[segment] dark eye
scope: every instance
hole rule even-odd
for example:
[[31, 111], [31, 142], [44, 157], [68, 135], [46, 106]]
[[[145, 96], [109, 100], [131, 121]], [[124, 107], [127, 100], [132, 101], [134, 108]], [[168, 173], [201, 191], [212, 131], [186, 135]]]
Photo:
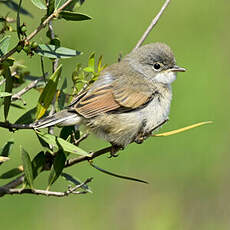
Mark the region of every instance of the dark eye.
[[153, 68], [157, 71], [159, 71], [161, 68], [162, 67], [160, 63], [154, 63]]

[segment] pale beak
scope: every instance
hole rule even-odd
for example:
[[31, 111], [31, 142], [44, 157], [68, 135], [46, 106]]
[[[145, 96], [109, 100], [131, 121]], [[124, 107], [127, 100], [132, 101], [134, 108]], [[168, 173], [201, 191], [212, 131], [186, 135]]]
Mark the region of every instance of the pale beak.
[[170, 69], [172, 72], [185, 72], [186, 70], [186, 69], [175, 65], [174, 67]]

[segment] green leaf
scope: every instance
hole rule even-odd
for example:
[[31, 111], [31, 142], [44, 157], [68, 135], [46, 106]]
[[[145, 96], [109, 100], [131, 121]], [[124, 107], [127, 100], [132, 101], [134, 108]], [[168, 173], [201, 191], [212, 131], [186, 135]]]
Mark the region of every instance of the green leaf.
[[35, 51], [38, 55], [50, 58], [59, 58], [63, 59], [65, 58], [69, 58], [80, 55], [82, 53], [76, 50], [71, 49], [63, 47], [59, 47], [54, 45], [42, 44], [41, 43]]
[[49, 80], [39, 98], [39, 99], [37, 107], [36, 118], [37, 119], [41, 118], [45, 113], [51, 103], [56, 92], [58, 81], [60, 77], [62, 69], [62, 65], [60, 65], [57, 69], [52, 75]]
[[[79, 185], [83, 183], [79, 180], [73, 177], [69, 174], [65, 173], [62, 173], [61, 176], [62, 176], [68, 181], [74, 184], [75, 185]], [[92, 193], [91, 189], [89, 188], [87, 184], [85, 184], [81, 186], [81, 188], [88, 192]]]
[[32, 123], [35, 119], [36, 117], [36, 113], [37, 109], [36, 107], [31, 109], [25, 113], [15, 121], [15, 124], [28, 124]]
[[66, 92], [65, 94], [64, 91], [67, 87], [67, 78], [65, 78], [60, 90], [60, 93], [58, 97], [58, 106], [59, 110], [62, 110], [64, 108], [67, 96]]
[[64, 139], [65, 140], [67, 140], [69, 136], [71, 136], [73, 133], [75, 137], [75, 139], [79, 139], [80, 137], [80, 132], [79, 130], [75, 130], [75, 126], [66, 126], [64, 127], [63, 127], [60, 133], [60, 137]]
[[90, 73], [94, 73], [94, 68], [89, 67], [85, 67], [83, 70], [86, 72]]
[[7, 92], [0, 92], [0, 97], [5, 97], [12, 96], [12, 94]]
[[23, 146], [20, 146], [21, 154], [23, 165], [23, 167], [25, 175], [26, 182], [29, 184], [30, 188], [33, 188], [33, 174], [32, 165], [29, 154], [21, 147]]
[[10, 35], [6, 35], [8, 36], [3, 37], [0, 42], [0, 57], [7, 53], [10, 41], [11, 36]]
[[19, 175], [24, 171], [20, 170], [20, 168], [14, 168], [6, 172], [1, 175], [0, 174], [0, 179], [8, 179]]
[[11, 151], [14, 144], [14, 141], [11, 140], [7, 142], [0, 150], [0, 156], [8, 157]]
[[[4, 73], [2, 73], [6, 80], [5, 87], [5, 92], [12, 93], [13, 83], [13, 82], [10, 69], [9, 68], [8, 66], [3, 72]], [[4, 98], [4, 113], [5, 119], [7, 119], [9, 110], [10, 109], [11, 97], [12, 96], [9, 96]]]
[[59, 14], [60, 18], [62, 18], [69, 21], [77, 21], [90, 20], [93, 18], [85, 14], [75, 12], [67, 11], [61, 11]]
[[54, 10], [55, 0], [49, 0], [49, 3], [47, 11], [47, 16], [51, 15], [52, 14]]
[[41, 172], [43, 171], [45, 163], [46, 163], [45, 155], [43, 151], [40, 152], [36, 155], [32, 161], [32, 167], [33, 175], [33, 179], [35, 179], [40, 173]]
[[31, 0], [31, 1], [34, 5], [40, 9], [45, 10], [47, 9], [46, 5], [40, 0]]
[[19, 0], [19, 3], [17, 13], [16, 26], [17, 24], [17, 32], [18, 38], [20, 41], [20, 35], [21, 31], [20, 24], [20, 12], [22, 1], [23, 0]]
[[85, 1], [86, 0], [74, 0], [69, 4], [67, 4], [69, 5], [65, 7], [64, 10], [70, 11], [74, 11], [80, 8], [81, 6]]
[[87, 152], [76, 146], [61, 138], [47, 133], [37, 132], [37, 135], [42, 139], [49, 144], [54, 146], [58, 148], [59, 148], [60, 145], [66, 153], [67, 152], [84, 156], [87, 156], [88, 154]]
[[61, 149], [60, 148], [56, 155], [54, 161], [53, 165], [51, 169], [50, 175], [48, 181], [48, 186], [47, 190], [49, 189], [52, 184], [56, 181], [61, 174], [63, 169], [65, 165], [66, 157], [64, 151]]
[[67, 0], [55, 0], [55, 10], [61, 7]]
[[[0, 1], [3, 3], [8, 7], [13, 10], [17, 12], [19, 7], [19, 5], [13, 1], [12, 0], [9, 0], [5, 1]], [[19, 12], [22, 14], [27, 15], [32, 17], [32, 14], [25, 9], [21, 7]]]
[[89, 58], [88, 65], [88, 67], [94, 70], [95, 66], [95, 52], [94, 52], [92, 53], [91, 54]]

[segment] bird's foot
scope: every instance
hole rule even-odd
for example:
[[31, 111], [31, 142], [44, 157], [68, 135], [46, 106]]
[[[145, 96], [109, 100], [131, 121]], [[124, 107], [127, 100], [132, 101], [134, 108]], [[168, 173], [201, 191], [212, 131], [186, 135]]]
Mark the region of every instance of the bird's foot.
[[116, 153], [120, 150], [123, 150], [123, 147], [117, 145], [113, 145], [113, 143], [111, 147], [110, 156], [107, 158], [117, 157], [120, 155], [118, 154]]
[[135, 143], [140, 144], [144, 142], [148, 137], [150, 135], [148, 135], [141, 133], [139, 134], [138, 134], [134, 140]]

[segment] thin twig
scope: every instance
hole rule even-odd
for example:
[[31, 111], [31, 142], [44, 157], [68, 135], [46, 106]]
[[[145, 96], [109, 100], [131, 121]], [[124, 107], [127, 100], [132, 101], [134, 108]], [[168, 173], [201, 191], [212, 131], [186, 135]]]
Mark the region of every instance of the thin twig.
[[88, 161], [93, 159], [99, 156], [112, 151], [113, 150], [113, 146], [109, 146], [111, 147], [107, 147], [97, 151], [85, 156], [81, 156], [76, 158], [74, 158], [67, 160], [65, 164], [65, 168], [79, 163], [84, 161]]
[[79, 137], [81, 138], [75, 140], [75, 137], [74, 140], [74, 145], [78, 146], [79, 144], [87, 138], [89, 138], [87, 137], [91, 134], [88, 133], [86, 133], [81, 136], [83, 137]]
[[140, 47], [147, 37], [148, 35], [151, 31], [155, 25], [156, 25], [160, 18], [163, 13], [167, 7], [171, 0], [166, 0], [164, 4], [159, 12], [154, 18], [149, 26], [144, 33], [141, 38], [138, 42], [133, 50], [134, 50]]
[[69, 188], [67, 191], [63, 192], [58, 192], [45, 190], [33, 189], [28, 188], [18, 189], [2, 187], [0, 187], [0, 196], [3, 196], [7, 194], [13, 195], [16, 194], [28, 194], [43, 195], [48, 196], [63, 197], [67, 196], [71, 194], [84, 194], [88, 192], [86, 190], [80, 191], [75, 191], [81, 188], [85, 185], [92, 181], [92, 178], [88, 178], [86, 181], [72, 188]]
[[[55, 39], [55, 33], [53, 27], [52, 20], [50, 20], [48, 24], [48, 29], [50, 33], [50, 36], [51, 40]], [[56, 99], [56, 94], [58, 93], [55, 93], [55, 94], [52, 101], [51, 105], [51, 109], [49, 113], [49, 116], [52, 116], [56, 111], [55, 107]], [[52, 71], [53, 73], [55, 72], [57, 68], [59, 63], [59, 59], [57, 58], [53, 61], [52, 62], [52, 67], [53, 67]], [[48, 133], [53, 135], [54, 133], [54, 127], [52, 126], [48, 128]]]
[[[53, 18], [57, 17], [60, 12], [68, 5], [74, 0], [67, 0], [62, 6], [56, 10], [45, 20], [31, 33], [30, 33], [24, 41], [25, 45], [26, 44], [40, 32]], [[16, 52], [17, 52], [18, 43], [17, 45], [4, 55], [0, 58], [0, 63], [1, 63]]]
[[36, 86], [40, 80], [41, 80], [43, 79], [38, 79], [34, 81], [33, 81], [27, 86], [17, 93], [12, 96], [11, 100], [13, 101], [20, 100], [22, 95], [23, 95], [29, 91], [33, 88], [36, 87]]

